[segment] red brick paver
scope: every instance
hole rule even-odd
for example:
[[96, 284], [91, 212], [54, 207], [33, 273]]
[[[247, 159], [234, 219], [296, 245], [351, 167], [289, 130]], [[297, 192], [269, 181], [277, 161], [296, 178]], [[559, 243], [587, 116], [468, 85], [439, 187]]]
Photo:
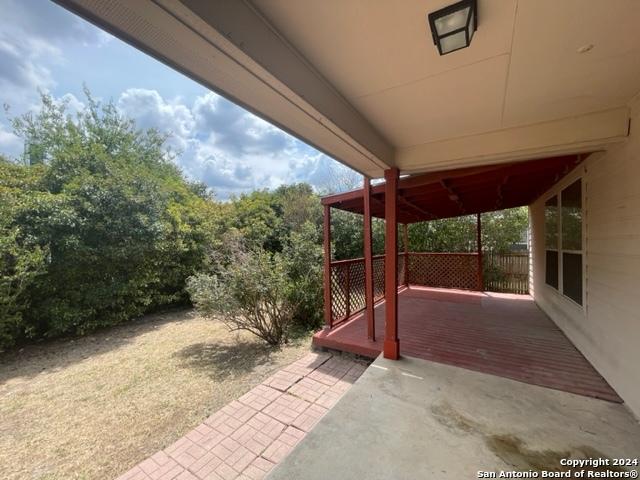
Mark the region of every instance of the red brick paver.
[[213, 414], [202, 423], [171, 445], [148, 458], [120, 476], [118, 480], [262, 480], [276, 464], [282, 461], [297, 444], [334, 405], [366, 369], [366, 364], [346, 358], [325, 353], [311, 353], [277, 372], [262, 383]]

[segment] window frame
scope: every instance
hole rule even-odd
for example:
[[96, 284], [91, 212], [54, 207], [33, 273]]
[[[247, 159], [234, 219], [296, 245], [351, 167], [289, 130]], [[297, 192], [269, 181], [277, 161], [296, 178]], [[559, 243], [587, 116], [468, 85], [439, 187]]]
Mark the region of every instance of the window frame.
[[[543, 202], [543, 213], [547, 203], [555, 196], [557, 205], [557, 250], [547, 247], [546, 242], [547, 228], [545, 215], [543, 214], [544, 219], [543, 223], [544, 263], [543, 284], [549, 290], [553, 291], [562, 298], [569, 301], [572, 305], [586, 312], [587, 291], [586, 289], [587, 273], [586, 215], [586, 184], [584, 170], [581, 169], [577, 175], [571, 175], [560, 182], [542, 198]], [[562, 191], [570, 186], [577, 181], [581, 181], [581, 250], [575, 250], [563, 249], [562, 226]], [[580, 254], [582, 258], [581, 272], [582, 292], [581, 304], [570, 297], [564, 294], [564, 253], [575, 254]], [[558, 257], [558, 289], [546, 282], [546, 271], [547, 273], [546, 254], [547, 250], [557, 251]]]
[[[547, 198], [544, 202], [544, 247], [545, 261], [544, 284], [553, 290], [560, 291], [561, 282], [560, 269], [560, 259], [561, 255], [560, 242], [560, 221], [561, 211], [559, 205], [559, 200], [560, 196], [557, 192]], [[549, 201], [555, 198], [555, 225], [556, 223], [555, 245], [551, 247], [547, 245], [547, 236], [548, 232], [547, 227], [547, 208], [549, 205]], [[547, 280], [548, 265], [547, 258], [547, 252], [555, 252], [556, 256], [556, 266], [557, 264], [556, 278], [557, 286], [551, 285]]]

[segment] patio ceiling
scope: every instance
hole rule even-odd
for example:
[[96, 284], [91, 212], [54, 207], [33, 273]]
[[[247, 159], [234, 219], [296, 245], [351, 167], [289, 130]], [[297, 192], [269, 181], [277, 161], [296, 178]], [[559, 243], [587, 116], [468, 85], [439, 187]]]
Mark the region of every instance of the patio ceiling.
[[633, 0], [593, 0], [586, 5], [582, 0], [478, 0], [478, 29], [469, 48], [439, 57], [430, 36], [425, 16], [454, 0], [407, 0], [399, 2], [360, 0], [254, 0], [236, 1], [214, 0], [54, 0], [197, 81], [227, 97], [347, 165], [373, 178], [381, 178], [385, 169], [396, 167], [406, 174], [605, 150], [628, 135], [629, 104], [640, 86], [640, 2]]
[[[398, 191], [398, 221], [405, 224], [479, 213], [529, 205], [551, 186], [577, 166], [587, 155], [570, 155], [559, 157], [539, 159], [522, 162], [456, 169], [404, 177], [399, 180]], [[360, 214], [364, 213], [364, 189], [322, 197], [322, 203], [338, 209]], [[380, 218], [385, 218], [385, 185], [382, 183], [372, 187], [372, 216]]]

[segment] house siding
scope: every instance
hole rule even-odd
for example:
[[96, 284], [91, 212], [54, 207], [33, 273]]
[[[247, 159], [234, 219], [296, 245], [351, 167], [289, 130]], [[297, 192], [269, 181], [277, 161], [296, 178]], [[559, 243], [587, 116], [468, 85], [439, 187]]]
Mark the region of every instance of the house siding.
[[[532, 245], [532, 270], [530, 291], [537, 303], [565, 333], [582, 353], [616, 390], [636, 416], [640, 417], [640, 110], [637, 99], [631, 110], [631, 130], [629, 139], [604, 153], [593, 154], [579, 167], [538, 199], [530, 208], [530, 222]], [[583, 180], [583, 245], [584, 307], [579, 306], [545, 284], [544, 202], [581, 176]]]

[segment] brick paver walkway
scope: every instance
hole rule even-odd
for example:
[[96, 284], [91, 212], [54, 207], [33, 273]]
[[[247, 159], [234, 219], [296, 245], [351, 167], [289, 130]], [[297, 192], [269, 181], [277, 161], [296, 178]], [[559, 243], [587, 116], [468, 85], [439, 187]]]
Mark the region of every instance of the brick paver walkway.
[[277, 372], [265, 381], [236, 400], [231, 402], [173, 444], [153, 455], [119, 477], [118, 480], [260, 480], [278, 463], [282, 460], [318, 421], [340, 398], [366, 369], [366, 364], [337, 355], [326, 353], [312, 353]]

